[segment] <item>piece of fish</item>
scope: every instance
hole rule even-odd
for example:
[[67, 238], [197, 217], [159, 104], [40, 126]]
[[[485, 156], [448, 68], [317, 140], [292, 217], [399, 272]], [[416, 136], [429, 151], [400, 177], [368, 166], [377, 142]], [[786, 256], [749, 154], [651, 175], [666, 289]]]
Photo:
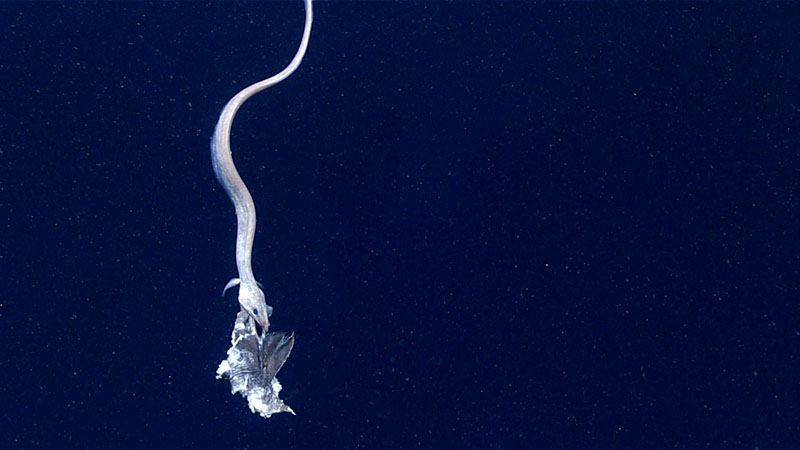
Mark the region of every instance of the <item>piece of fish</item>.
[[230, 379], [232, 395], [238, 393], [247, 398], [251, 411], [258, 414], [268, 419], [273, 413], [286, 412], [295, 412], [278, 397], [281, 387], [276, 376], [289, 356], [294, 344], [294, 334], [282, 332], [266, 332], [259, 335], [254, 319], [245, 311], [240, 311], [237, 315], [231, 339], [231, 346], [227, 352], [227, 358], [221, 362], [217, 371], [217, 378], [226, 378]]

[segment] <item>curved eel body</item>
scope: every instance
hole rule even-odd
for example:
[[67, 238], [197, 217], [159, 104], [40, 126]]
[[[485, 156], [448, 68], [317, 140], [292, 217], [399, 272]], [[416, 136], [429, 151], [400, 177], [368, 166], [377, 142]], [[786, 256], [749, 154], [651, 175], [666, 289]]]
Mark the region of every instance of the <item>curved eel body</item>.
[[230, 135], [233, 119], [243, 103], [255, 94], [281, 82], [294, 72], [300, 64], [305, 54], [309, 40], [313, 15], [311, 0], [305, 0], [305, 24], [302, 40], [292, 61], [279, 73], [271, 77], [248, 86], [230, 99], [223, 109], [217, 122], [211, 144], [211, 151], [213, 168], [218, 179], [234, 205], [237, 218], [236, 260], [239, 277], [228, 283], [226, 289], [239, 284], [238, 300], [242, 309], [248, 313], [261, 327], [265, 333], [269, 327], [269, 316], [272, 310], [266, 303], [263, 291], [259, 287], [252, 272], [251, 257], [256, 226], [256, 215], [254, 202], [247, 188], [235, 168], [231, 154]]

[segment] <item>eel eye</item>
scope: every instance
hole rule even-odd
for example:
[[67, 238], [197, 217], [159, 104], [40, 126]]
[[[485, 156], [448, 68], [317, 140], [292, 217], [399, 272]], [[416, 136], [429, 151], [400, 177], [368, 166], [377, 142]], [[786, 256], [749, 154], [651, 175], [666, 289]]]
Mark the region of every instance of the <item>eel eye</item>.
[[254, 308], [253, 310], [253, 314], [256, 316], [258, 316], [259, 313], [257, 308]]

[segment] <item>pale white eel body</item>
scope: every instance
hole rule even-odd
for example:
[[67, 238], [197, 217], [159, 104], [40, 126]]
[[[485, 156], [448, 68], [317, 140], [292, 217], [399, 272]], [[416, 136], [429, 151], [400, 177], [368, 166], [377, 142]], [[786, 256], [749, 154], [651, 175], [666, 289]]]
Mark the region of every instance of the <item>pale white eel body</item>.
[[233, 120], [238, 110], [245, 101], [257, 93], [282, 81], [292, 74], [300, 64], [305, 54], [309, 40], [313, 16], [311, 0], [305, 0], [305, 24], [301, 43], [292, 61], [278, 74], [249, 86], [230, 99], [223, 109], [217, 122], [211, 144], [212, 164], [218, 180], [227, 193], [234, 205], [237, 218], [236, 260], [239, 277], [231, 280], [225, 289], [239, 284], [238, 300], [242, 309], [248, 313], [262, 328], [265, 333], [268, 329], [271, 307], [267, 306], [264, 294], [256, 282], [251, 265], [251, 258], [256, 225], [256, 214], [254, 201], [234, 165], [230, 147], [230, 134]]

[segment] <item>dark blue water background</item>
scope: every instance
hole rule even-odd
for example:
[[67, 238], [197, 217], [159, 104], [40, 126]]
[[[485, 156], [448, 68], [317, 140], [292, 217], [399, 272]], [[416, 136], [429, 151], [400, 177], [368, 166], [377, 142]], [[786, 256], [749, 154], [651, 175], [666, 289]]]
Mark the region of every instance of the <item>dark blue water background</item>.
[[2, 448], [691, 448], [796, 448], [800, 433], [799, 324], [800, 39], [798, 6], [784, 3], [659, 3], [319, 2], [308, 56], [290, 80], [248, 101], [235, 120], [232, 141], [235, 159], [256, 200], [259, 216], [253, 266], [274, 308], [273, 328], [297, 333], [297, 345], [282, 372], [283, 396], [299, 415], [260, 419], [213, 374], [226, 351], [237, 306], [235, 296], [219, 297], [223, 285], [234, 275], [234, 210], [211, 172], [208, 142], [221, 107], [238, 89], [280, 70], [295, 52], [302, 26], [301, 1], [229, 3], [5, 3], [0, 6], [0, 298]]

